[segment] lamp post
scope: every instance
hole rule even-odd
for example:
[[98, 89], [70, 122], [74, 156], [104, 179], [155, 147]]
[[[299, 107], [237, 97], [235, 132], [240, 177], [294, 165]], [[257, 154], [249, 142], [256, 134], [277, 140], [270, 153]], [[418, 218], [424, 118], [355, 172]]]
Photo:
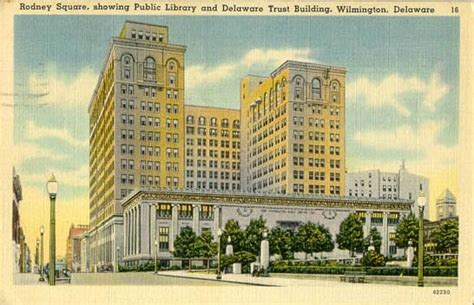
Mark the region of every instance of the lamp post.
[[119, 272], [119, 264], [120, 260], [119, 259], [120, 252], [120, 248], [118, 245], [116, 248], [116, 272]]
[[418, 244], [418, 286], [423, 288], [424, 284], [423, 273], [424, 264], [423, 266], [424, 250], [424, 209], [426, 202], [426, 198], [422, 191], [419, 196], [417, 201], [419, 209], [419, 231], [418, 235], [419, 239]]
[[37, 237], [36, 242], [36, 249], [35, 249], [36, 251], [35, 264], [37, 264], [38, 268], [38, 272], [39, 274], [40, 265], [39, 267], [40, 263], [40, 241]]
[[154, 273], [157, 274], [158, 270], [157, 262], [158, 260], [157, 261], [158, 253], [158, 242], [155, 238], [154, 244], [155, 248], [155, 260]]
[[40, 228], [40, 277], [39, 281], [45, 281], [43, 276], [44, 260], [44, 228], [42, 225]]
[[54, 286], [55, 284], [55, 265], [56, 253], [55, 236], [55, 205], [56, 197], [58, 189], [58, 183], [55, 178], [53, 173], [47, 183], [47, 191], [49, 195], [50, 201], [50, 250], [49, 257], [50, 255], [49, 264], [48, 277], [49, 281], [49, 285]]
[[218, 228], [217, 232], [218, 240], [218, 262], [217, 270], [218, 268], [217, 274], [216, 280], [220, 280], [222, 279], [221, 268], [221, 237], [223, 233], [223, 232], [221, 228]]

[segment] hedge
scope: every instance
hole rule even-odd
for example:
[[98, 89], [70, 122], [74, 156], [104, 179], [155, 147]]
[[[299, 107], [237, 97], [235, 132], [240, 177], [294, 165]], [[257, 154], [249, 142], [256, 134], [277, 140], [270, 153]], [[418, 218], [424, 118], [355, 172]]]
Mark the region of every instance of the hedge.
[[[388, 275], [397, 276], [401, 275], [410, 276], [417, 276], [417, 268], [389, 267], [361, 267], [341, 266], [337, 267], [321, 266], [294, 266], [273, 264], [270, 268], [270, 272], [283, 273], [319, 274], [343, 274], [347, 271], [363, 271], [367, 273], [367, 275]], [[455, 277], [458, 273], [458, 267], [424, 267], [424, 276], [442, 276]]]

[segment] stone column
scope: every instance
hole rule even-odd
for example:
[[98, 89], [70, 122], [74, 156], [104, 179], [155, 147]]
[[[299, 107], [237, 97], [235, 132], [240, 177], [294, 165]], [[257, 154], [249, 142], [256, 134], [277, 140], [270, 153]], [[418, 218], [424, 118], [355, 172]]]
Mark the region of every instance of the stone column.
[[171, 214], [172, 221], [171, 225], [169, 245], [169, 250], [170, 252], [174, 251], [174, 242], [178, 233], [178, 204], [172, 204], [172, 216]]
[[199, 235], [199, 205], [195, 204], [193, 204], [193, 219], [192, 226], [193, 232], [197, 235]]
[[151, 206], [151, 211], [150, 220], [151, 218], [150, 230], [151, 230], [150, 234], [151, 242], [150, 240], [151, 247], [151, 251], [150, 253], [155, 256], [156, 248], [154, 245], [155, 241], [159, 241], [158, 240], [156, 225], [156, 210], [157, 208], [155, 204], [152, 205]]
[[132, 214], [132, 230], [131, 234], [132, 236], [131, 240], [132, 244], [131, 245], [132, 251], [132, 255], [135, 255], [136, 253], [136, 211], [134, 207], [131, 212]]
[[366, 214], [366, 220], [364, 233], [364, 237], [367, 237], [369, 235], [371, 227], [371, 221], [372, 211], [367, 211]]
[[141, 213], [142, 215], [141, 207], [139, 204], [136, 208], [137, 212], [137, 216], [136, 231], [136, 243], [137, 241], [136, 248], [136, 254], [140, 254], [141, 239], [140, 235], [141, 229]]
[[381, 254], [386, 255], [388, 255], [388, 246], [389, 242], [388, 229], [388, 212], [383, 212], [383, 221], [382, 240], [382, 245]]
[[213, 231], [214, 239], [216, 240], [218, 239], [217, 232], [217, 231], [221, 226], [220, 220], [221, 216], [221, 208], [219, 205], [215, 205], [213, 206], [214, 212], [214, 227]]
[[142, 213], [141, 214], [141, 253], [149, 255], [150, 253], [150, 221], [150, 216], [151, 204], [144, 204], [141, 208]]

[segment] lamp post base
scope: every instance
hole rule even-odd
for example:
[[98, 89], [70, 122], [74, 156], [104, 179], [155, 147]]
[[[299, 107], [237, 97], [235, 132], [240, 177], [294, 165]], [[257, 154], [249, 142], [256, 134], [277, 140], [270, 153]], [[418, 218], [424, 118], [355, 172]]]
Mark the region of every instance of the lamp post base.
[[418, 287], [424, 287], [424, 282], [422, 281], [418, 281]]
[[222, 277], [221, 273], [218, 273], [216, 277], [217, 280], [221, 280], [222, 278]]
[[44, 282], [46, 280], [42, 277], [40, 277], [39, 280], [40, 282]]

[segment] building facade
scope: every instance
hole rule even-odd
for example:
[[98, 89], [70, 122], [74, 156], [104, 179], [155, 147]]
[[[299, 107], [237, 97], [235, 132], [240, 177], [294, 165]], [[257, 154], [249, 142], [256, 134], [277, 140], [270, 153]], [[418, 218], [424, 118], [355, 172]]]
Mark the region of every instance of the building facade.
[[292, 61], [286, 61], [268, 77], [248, 76], [241, 80], [240, 95], [242, 131], [241, 144], [242, 149], [241, 162], [242, 190], [250, 192], [296, 193], [332, 195], [344, 195], [345, 181], [345, 68]]
[[84, 233], [88, 231], [89, 227], [88, 225], [76, 225], [72, 224], [70, 228], [66, 244], [66, 267], [73, 272], [77, 272], [80, 271], [81, 263], [81, 238]]
[[449, 189], [447, 189], [437, 198], [436, 203], [436, 220], [441, 220], [450, 218], [455, 217], [457, 216], [456, 207], [456, 198]]
[[90, 250], [89, 239], [89, 235], [86, 231], [80, 238], [81, 246], [81, 252], [80, 261], [81, 259], [80, 266], [80, 272], [90, 272]]
[[20, 225], [20, 221], [19, 208], [20, 202], [23, 198], [22, 197], [22, 189], [21, 185], [20, 176], [16, 172], [15, 168], [13, 168], [13, 175], [12, 173], [13, 181], [12, 185], [13, 187], [12, 214], [12, 243], [14, 268], [14, 272], [20, 272], [20, 258], [21, 254], [20, 241], [22, 238], [22, 231]]
[[378, 169], [372, 170], [353, 172], [346, 173], [346, 196], [353, 197], [381, 198], [384, 199], [404, 199], [414, 201], [413, 212], [418, 216], [418, 206], [416, 201], [418, 197], [422, 192], [426, 196], [427, 202], [424, 212], [424, 218], [429, 219], [429, 180], [424, 177], [410, 173], [406, 170], [404, 161], [398, 172], [383, 172]]
[[236, 110], [221, 108], [185, 105], [186, 125], [186, 143], [185, 147], [186, 153], [186, 171], [185, 182], [186, 188], [193, 189], [215, 190], [240, 191], [240, 111]]
[[[262, 217], [270, 229], [277, 226], [287, 229], [295, 229], [301, 224], [309, 221], [322, 224], [328, 228], [334, 239], [339, 230], [340, 223], [350, 214], [356, 212], [363, 219], [365, 236], [373, 226], [378, 229], [382, 236], [381, 253], [390, 256], [403, 255], [403, 250], [396, 247], [393, 238], [400, 219], [410, 213], [412, 202], [405, 200], [389, 200], [327, 196], [276, 194], [255, 194], [230, 192], [186, 190], [137, 190], [122, 201], [124, 216], [124, 256], [120, 263], [128, 265], [138, 264], [154, 259], [156, 253], [160, 259], [172, 259], [174, 241], [183, 227], [191, 227], [198, 236], [205, 230], [210, 230], [217, 239], [216, 230], [223, 227], [228, 220], [235, 219], [244, 227], [248, 225], [251, 219]], [[348, 252], [336, 249], [328, 255], [333, 258], [338, 257], [348, 257]], [[157, 248], [153, 247], [155, 239], [159, 243]]]
[[[185, 46], [169, 44], [168, 27], [126, 21], [118, 37], [113, 38], [100, 76], [89, 106], [90, 129], [90, 231], [91, 265], [93, 269], [103, 265], [113, 265], [116, 260], [116, 246], [122, 244], [122, 211], [120, 200], [139, 187], [153, 187], [180, 188], [184, 187], [184, 61]], [[171, 163], [171, 171], [166, 164]]]

